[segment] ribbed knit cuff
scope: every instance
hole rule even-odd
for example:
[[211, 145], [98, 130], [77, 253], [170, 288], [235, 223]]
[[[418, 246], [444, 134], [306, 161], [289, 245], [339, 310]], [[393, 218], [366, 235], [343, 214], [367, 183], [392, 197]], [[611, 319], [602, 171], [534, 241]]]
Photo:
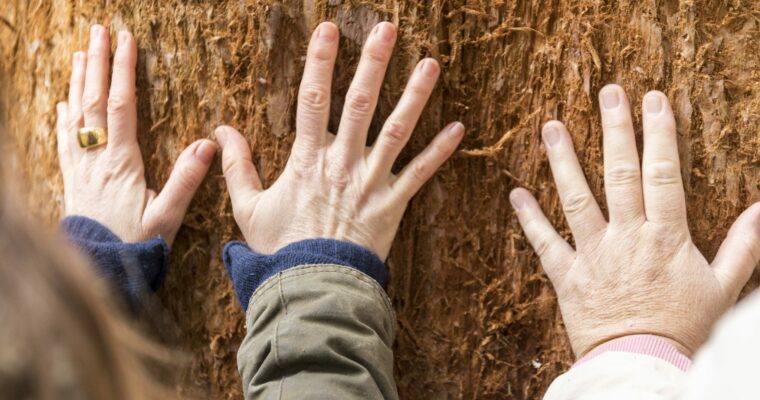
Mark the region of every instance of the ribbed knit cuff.
[[225, 247], [223, 253], [223, 260], [226, 268], [233, 282], [233, 286], [243, 309], [247, 309], [249, 299], [258, 287], [269, 278], [280, 272], [297, 266], [326, 264], [350, 267], [360, 271], [377, 281], [384, 288], [386, 284], [388, 275], [387, 268], [377, 255], [362, 246], [347, 242], [329, 239], [310, 239], [291, 244], [270, 255], [266, 255], [253, 252], [245, 243], [238, 241], [229, 242]]
[[117, 287], [132, 306], [136, 305], [140, 296], [149, 291], [153, 292], [157, 290], [163, 282], [168, 269], [169, 245], [160, 237], [137, 243], [125, 243], [105, 226], [89, 218], [78, 216], [70, 216], [61, 221], [60, 230], [72, 243], [89, 257], [100, 274]]
[[658, 358], [670, 363], [685, 372], [690, 368], [691, 361], [688, 357], [684, 355], [668, 340], [659, 336], [653, 335], [632, 335], [615, 339], [598, 346], [575, 363], [574, 366], [582, 364], [606, 352], [612, 351], [633, 353], [651, 356]]

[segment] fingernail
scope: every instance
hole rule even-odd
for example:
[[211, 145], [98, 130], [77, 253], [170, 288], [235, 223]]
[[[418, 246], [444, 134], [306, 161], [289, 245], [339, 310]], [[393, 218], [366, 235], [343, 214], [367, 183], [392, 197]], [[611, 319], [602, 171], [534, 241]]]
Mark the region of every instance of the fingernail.
[[457, 121], [452, 124], [449, 128], [446, 133], [451, 136], [451, 137], [456, 138], [463, 136], [464, 132], [464, 125], [460, 122]]
[[118, 37], [118, 44], [119, 46], [123, 46], [126, 44], [128, 37], [128, 35], [126, 31], [120, 31]]
[[525, 200], [524, 195], [521, 190], [513, 190], [510, 194], [509, 198], [510, 202], [515, 210], [517, 211], [521, 210], [524, 206], [525, 204]]
[[200, 143], [195, 150], [194, 155], [202, 162], [207, 165], [211, 164], [216, 154], [217, 147], [212, 141], [205, 140]]
[[84, 59], [84, 53], [80, 51], [76, 51], [78, 52], [75, 52], [73, 57], [74, 67], [79, 67], [83, 61]]
[[551, 125], [545, 125], [542, 131], [542, 135], [546, 146], [551, 147], [555, 145], [559, 142], [561, 138], [559, 130], [555, 126], [550, 124]]
[[429, 77], [435, 77], [438, 73], [439, 70], [437, 62], [431, 59], [427, 59], [423, 61], [423, 65], [422, 67], [423, 73]]
[[620, 97], [619, 90], [614, 86], [606, 86], [602, 91], [601, 96], [601, 100], [602, 106], [606, 109], [610, 110], [618, 107], [620, 103]]
[[93, 39], [100, 35], [102, 31], [102, 27], [99, 25], [93, 25], [91, 28], [91, 38], [93, 38]]
[[321, 23], [317, 29], [317, 36], [318, 38], [326, 41], [330, 41], [334, 40], [337, 36], [336, 30], [332, 24], [328, 23]]
[[391, 42], [394, 38], [395, 34], [395, 30], [392, 24], [385, 22], [379, 24], [376, 28], [377, 30], [377, 34], [381, 40], [387, 42]]
[[224, 147], [226, 143], [227, 139], [227, 135], [228, 131], [226, 127], [222, 126], [216, 128], [215, 132], [215, 136], [217, 141], [221, 147]]
[[651, 93], [645, 96], [645, 108], [648, 114], [659, 114], [663, 107], [663, 103], [660, 95], [655, 93]]

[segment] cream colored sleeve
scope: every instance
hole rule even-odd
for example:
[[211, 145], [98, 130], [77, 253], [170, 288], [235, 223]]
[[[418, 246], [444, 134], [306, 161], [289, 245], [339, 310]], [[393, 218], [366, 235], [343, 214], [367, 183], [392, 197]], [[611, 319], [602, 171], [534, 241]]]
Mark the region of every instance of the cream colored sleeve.
[[760, 395], [758, 379], [758, 361], [760, 357], [760, 292], [756, 292], [743, 300], [717, 324], [712, 336], [697, 354], [689, 374], [686, 392], [683, 398], [688, 400], [727, 399], [737, 400], [744, 399], [757, 399]]
[[543, 400], [651, 399], [707, 400], [724, 399], [758, 399], [757, 361], [760, 357], [760, 292], [755, 292], [719, 321], [710, 339], [697, 353], [687, 375], [674, 365], [657, 357], [629, 352], [606, 352], [580, 365], [574, 367], [553, 381]]
[[662, 400], [679, 399], [686, 381], [686, 373], [671, 363], [656, 357], [629, 352], [608, 351], [592, 359], [574, 367], [554, 381], [545, 395], [544, 400]]

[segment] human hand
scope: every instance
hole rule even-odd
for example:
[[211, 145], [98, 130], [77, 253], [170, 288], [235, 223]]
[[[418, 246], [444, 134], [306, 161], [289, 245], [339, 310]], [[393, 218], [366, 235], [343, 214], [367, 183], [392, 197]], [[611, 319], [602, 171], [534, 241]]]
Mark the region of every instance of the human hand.
[[339, 31], [333, 23], [321, 23], [315, 31], [309, 44], [304, 73], [299, 92], [299, 100], [296, 118], [296, 137], [289, 160], [282, 174], [270, 188], [263, 190], [246, 141], [234, 128], [218, 127], [216, 136], [223, 150], [222, 161], [235, 219], [252, 250], [264, 254], [272, 253], [291, 243], [307, 239], [328, 238], [351, 242], [366, 247], [385, 260], [405, 209], [410, 199], [454, 151], [464, 134], [464, 127], [459, 123], [451, 123], [396, 177], [391, 172], [392, 164], [406, 143], [433, 89], [440, 70], [436, 60], [426, 58], [417, 65], [397, 106], [386, 122], [374, 146], [370, 149], [365, 146], [368, 130], [396, 37], [396, 29], [392, 24], [385, 22], [377, 25], [369, 35], [353, 81], [349, 88], [337, 136], [327, 132], [330, 104], [331, 79], [338, 48]]
[[600, 94], [604, 147], [605, 188], [610, 222], [606, 221], [587, 184], [573, 148], [571, 137], [561, 122], [551, 121], [544, 126], [543, 139], [568, 224], [572, 230], [576, 245], [575, 250], [555, 231], [530, 193], [522, 188], [514, 189], [510, 198], [526, 236], [541, 259], [542, 264], [556, 291], [561, 311], [574, 352], [580, 358], [597, 346], [612, 339], [635, 334], [658, 335], [672, 342], [683, 353], [689, 357], [706, 339], [713, 324], [736, 300], [760, 258], [760, 203], [754, 204], [736, 220], [713, 262], [709, 264], [692, 242], [688, 227], [684, 192], [680, 172], [675, 120], [666, 96], [659, 92], [648, 92], [643, 101], [644, 147], [642, 169], [640, 167], [629, 103], [621, 87], [609, 84]]
[[[153, 190], [147, 189], [141, 152], [137, 140], [136, 86], [135, 82], [137, 53], [136, 41], [128, 31], [119, 32], [109, 93], [109, 70], [110, 48], [108, 32], [103, 26], [93, 25], [88, 52], [78, 52], [74, 54], [68, 102], [59, 103], [57, 127], [59, 160], [64, 182], [65, 214], [83, 216], [97, 221], [107, 227], [125, 242], [140, 242], [159, 235], [171, 244], [181, 224], [190, 201], [205, 176], [218, 148], [213, 141], [205, 139], [194, 142], [181, 153], [163, 190], [157, 195]], [[108, 143], [102, 146], [82, 149], [77, 140], [77, 131], [83, 127], [108, 128]]]

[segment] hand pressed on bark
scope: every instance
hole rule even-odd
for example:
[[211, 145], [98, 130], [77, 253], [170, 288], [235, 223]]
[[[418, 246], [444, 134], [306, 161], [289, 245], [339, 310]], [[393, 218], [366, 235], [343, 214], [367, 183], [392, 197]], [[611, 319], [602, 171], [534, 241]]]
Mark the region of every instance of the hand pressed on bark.
[[335, 25], [328, 22], [318, 26], [310, 41], [299, 93], [296, 121], [296, 136], [291, 155], [282, 174], [270, 188], [264, 190], [255, 169], [247, 143], [240, 133], [229, 127], [219, 127], [215, 133], [223, 151], [223, 168], [231, 197], [234, 216], [251, 249], [260, 253], [272, 253], [291, 243], [307, 239], [326, 238], [347, 241], [366, 247], [385, 260], [408, 201], [454, 151], [464, 134], [464, 127], [459, 123], [451, 123], [397, 176], [391, 173], [392, 164], [407, 142], [435, 85], [440, 69], [435, 59], [424, 59], [418, 63], [396, 108], [389, 117], [373, 147], [367, 148], [365, 143], [384, 75], [391, 56], [396, 36], [396, 27], [386, 22], [378, 24], [369, 35], [353, 81], [348, 91], [337, 136], [327, 132], [330, 104], [331, 79], [338, 49], [339, 33]]
[[[93, 25], [88, 51], [74, 53], [68, 102], [59, 103], [57, 124], [59, 160], [64, 182], [65, 214], [88, 217], [104, 225], [126, 242], [138, 242], [159, 236], [171, 244], [183, 220], [187, 207], [206, 174], [218, 148], [213, 141], [206, 139], [196, 141], [182, 152], [163, 190], [158, 195], [146, 185], [143, 162], [137, 140], [137, 122], [135, 74], [137, 55], [136, 42], [129, 32], [123, 31], [118, 33], [118, 42], [113, 61], [113, 78], [109, 85], [110, 44], [108, 32], [104, 26]], [[77, 131], [83, 127], [108, 128], [108, 143], [100, 147], [83, 149], [77, 142]]]
[[522, 188], [514, 189], [510, 198], [522, 226], [555, 288], [563, 318], [575, 355], [580, 358], [598, 345], [619, 337], [637, 334], [653, 334], [669, 339], [683, 354], [690, 355], [705, 341], [714, 322], [734, 303], [760, 258], [760, 204], [753, 205], [737, 219], [712, 263], [708, 262], [692, 242], [687, 221], [685, 198], [680, 172], [675, 120], [666, 96], [659, 92], [648, 92], [643, 103], [644, 144], [643, 161], [640, 167], [629, 103], [622, 89], [614, 84], [601, 90], [600, 97], [604, 143], [605, 188], [610, 222], [605, 219], [586, 182], [574, 151], [570, 135], [561, 123], [552, 120], [543, 127], [543, 139], [568, 224], [572, 230], [576, 245], [575, 250], [555, 231], [530, 193]]

